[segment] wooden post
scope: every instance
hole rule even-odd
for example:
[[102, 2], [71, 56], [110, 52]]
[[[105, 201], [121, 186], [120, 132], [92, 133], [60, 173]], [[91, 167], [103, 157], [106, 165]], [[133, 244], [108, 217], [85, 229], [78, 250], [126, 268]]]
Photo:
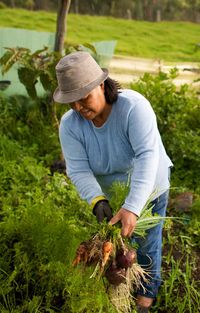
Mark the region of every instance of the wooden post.
[[64, 48], [64, 41], [66, 30], [66, 17], [70, 8], [71, 0], [59, 0], [59, 4], [57, 18], [57, 22], [56, 35], [55, 42], [54, 51], [58, 51], [58, 52], [62, 53]]

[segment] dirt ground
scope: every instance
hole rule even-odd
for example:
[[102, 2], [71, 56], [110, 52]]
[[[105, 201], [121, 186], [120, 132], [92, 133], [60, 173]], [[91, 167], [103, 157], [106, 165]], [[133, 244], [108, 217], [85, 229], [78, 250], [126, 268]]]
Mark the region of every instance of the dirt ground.
[[136, 81], [140, 77], [146, 72], [153, 74], [155, 74], [160, 70], [167, 73], [173, 68], [177, 68], [179, 73], [177, 78], [173, 80], [176, 85], [180, 85], [185, 83], [192, 84], [196, 87], [200, 86], [200, 83], [194, 83], [195, 79], [200, 78], [200, 64], [196, 63], [184, 62], [181, 63], [177, 62], [173, 62], [169, 63], [158, 60], [137, 58], [128, 57], [114, 56], [111, 61], [109, 66], [110, 76], [114, 79], [118, 80], [122, 84], [127, 84], [133, 81]]

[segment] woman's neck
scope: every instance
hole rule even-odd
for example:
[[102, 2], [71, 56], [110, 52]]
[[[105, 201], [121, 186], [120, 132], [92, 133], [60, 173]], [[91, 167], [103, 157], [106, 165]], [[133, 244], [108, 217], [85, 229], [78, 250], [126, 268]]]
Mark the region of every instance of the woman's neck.
[[110, 114], [112, 109], [112, 105], [106, 104], [105, 108], [104, 108], [103, 112], [98, 115], [92, 120], [93, 124], [97, 127], [101, 127], [106, 121], [108, 118]]

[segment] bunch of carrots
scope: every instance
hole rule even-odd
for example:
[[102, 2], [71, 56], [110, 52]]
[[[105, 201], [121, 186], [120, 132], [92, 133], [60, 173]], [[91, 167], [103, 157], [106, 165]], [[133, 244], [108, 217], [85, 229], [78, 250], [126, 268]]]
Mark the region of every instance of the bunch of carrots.
[[[77, 266], [80, 262], [85, 265], [96, 265], [94, 272], [90, 277], [95, 277], [98, 272], [100, 276], [105, 276], [110, 284], [114, 285], [118, 285], [122, 283], [126, 283], [128, 278], [129, 279], [133, 280], [137, 287], [141, 285], [143, 280], [147, 276], [137, 263], [137, 255], [136, 250], [131, 247], [129, 242], [125, 242], [125, 240], [121, 235], [120, 227], [106, 224], [100, 225], [99, 229], [95, 235], [87, 241], [81, 243], [76, 252], [76, 256], [73, 262], [73, 266]], [[155, 226], [167, 218], [156, 215], [152, 216], [152, 206], [150, 205], [151, 199], [149, 199], [136, 223], [136, 226], [134, 230], [134, 234], [141, 237], [145, 237], [146, 231]]]
[[77, 266], [80, 262], [86, 265], [90, 265], [95, 263], [99, 263], [99, 267], [103, 270], [109, 259], [113, 251], [113, 245], [111, 241], [107, 240], [100, 240], [102, 239], [98, 237], [100, 236], [94, 236], [93, 238], [87, 241], [82, 242], [79, 246], [76, 252], [76, 256], [73, 262], [73, 266]]
[[148, 275], [140, 266], [137, 262], [137, 255], [136, 250], [131, 247], [120, 234], [120, 229], [114, 226], [104, 225], [99, 232], [98, 232], [88, 240], [81, 243], [76, 251], [76, 255], [73, 261], [73, 266], [83, 265], [84, 266], [93, 266], [93, 271], [90, 278], [98, 278], [105, 277], [108, 283], [107, 286], [107, 290], [111, 303], [114, 305], [118, 312], [126, 313], [131, 312], [132, 302], [133, 296], [132, 295], [134, 286], [137, 288], [142, 286], [142, 282], [148, 280]]
[[[151, 273], [146, 269], [145, 271], [137, 262], [137, 251], [131, 247], [130, 241], [121, 237], [121, 228], [115, 225], [102, 224], [98, 226], [97, 233], [88, 240], [81, 243], [77, 249], [75, 258], [73, 262], [73, 266], [81, 265], [94, 267], [93, 273], [91, 274], [90, 278], [96, 277], [97, 278], [106, 277], [108, 284], [107, 291], [111, 302], [119, 313], [131, 313], [134, 306], [134, 301], [133, 296], [134, 288], [137, 289], [141, 287], [144, 288], [143, 283], [148, 281]], [[152, 215], [152, 200], [154, 196], [153, 192], [143, 209], [140, 216], [137, 220], [133, 235], [144, 238], [146, 235], [146, 231], [167, 219], [171, 219], [171, 217], [164, 217], [157, 215]], [[126, 186], [116, 185], [116, 199], [118, 194], [126, 194]], [[151, 264], [151, 260], [149, 260], [150, 266]], [[116, 208], [121, 206], [117, 205]]]
[[76, 266], [81, 263], [84, 265], [95, 265], [95, 270], [91, 277], [95, 277], [98, 272], [100, 276], [105, 276], [110, 284], [117, 285], [126, 281], [126, 275], [127, 269], [132, 267], [133, 264], [137, 262], [136, 250], [132, 248], [128, 248], [120, 235], [116, 238], [112, 240], [111, 238], [107, 239], [102, 237], [100, 232], [87, 241], [82, 242], [77, 249], [75, 258], [73, 261], [73, 266]]

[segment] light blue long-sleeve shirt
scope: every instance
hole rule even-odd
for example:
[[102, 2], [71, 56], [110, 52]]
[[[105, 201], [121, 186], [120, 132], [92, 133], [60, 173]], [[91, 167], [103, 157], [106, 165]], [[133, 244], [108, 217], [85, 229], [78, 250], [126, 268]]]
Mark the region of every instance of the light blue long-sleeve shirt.
[[172, 163], [166, 153], [157, 126], [156, 117], [150, 104], [141, 94], [131, 90], [124, 90], [119, 94], [117, 102], [113, 103], [111, 112], [106, 121], [101, 127], [96, 127], [92, 121], [84, 119], [78, 112], [70, 110], [64, 114], [61, 120], [59, 133], [62, 149], [66, 163], [67, 170], [67, 174], [77, 189], [81, 197], [91, 203], [93, 199], [99, 196], [108, 195], [106, 194], [113, 182], [118, 181], [127, 183], [128, 177], [131, 177], [130, 182], [130, 191], [122, 207], [134, 213], [139, 216], [141, 211], [152, 193], [155, 192], [154, 199], [169, 188], [168, 170]]

